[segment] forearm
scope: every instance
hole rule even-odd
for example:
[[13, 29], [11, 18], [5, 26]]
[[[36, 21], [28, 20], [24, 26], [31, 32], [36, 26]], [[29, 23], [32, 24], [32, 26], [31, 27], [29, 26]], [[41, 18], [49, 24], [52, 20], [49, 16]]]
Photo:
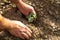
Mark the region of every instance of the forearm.
[[21, 0], [11, 0], [17, 7], [19, 10], [22, 6], [23, 8], [23, 3], [25, 3]]
[[0, 14], [0, 29], [8, 29], [9, 28], [8, 24], [9, 20], [4, 17]]

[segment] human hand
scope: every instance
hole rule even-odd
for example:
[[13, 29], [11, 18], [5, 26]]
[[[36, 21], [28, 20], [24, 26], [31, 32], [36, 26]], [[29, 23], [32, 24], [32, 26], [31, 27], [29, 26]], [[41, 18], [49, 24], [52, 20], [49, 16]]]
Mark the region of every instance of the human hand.
[[36, 13], [33, 7], [21, 1], [19, 6], [18, 4], [17, 6], [19, 9], [21, 13], [22, 11], [22, 14], [27, 15], [30, 13], [28, 12], [32, 12], [35, 16], [36, 14]]
[[16, 27], [9, 30], [8, 31], [14, 36], [19, 37], [23, 39], [29, 39], [27, 38], [31, 37], [32, 31], [25, 25], [19, 21], [11, 21], [14, 23], [10, 26], [14, 27]]

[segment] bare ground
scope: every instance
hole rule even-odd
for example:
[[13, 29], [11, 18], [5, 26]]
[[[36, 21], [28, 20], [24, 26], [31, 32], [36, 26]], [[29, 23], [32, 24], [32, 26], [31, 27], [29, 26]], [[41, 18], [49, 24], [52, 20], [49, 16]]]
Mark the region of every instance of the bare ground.
[[[0, 5], [0, 10], [1, 8], [0, 12], [2, 13], [3, 10], [3, 14], [2, 15], [7, 18], [15, 20], [17, 20], [21, 21], [30, 28], [33, 32], [32, 37], [29, 39], [28, 40], [60, 40], [60, 1], [58, 0], [26, 0], [23, 2], [25, 2], [30, 5], [34, 7], [38, 17], [37, 18], [34, 22], [30, 23], [27, 23], [29, 22], [25, 19], [27, 18], [24, 18], [22, 14], [21, 15], [21, 11], [20, 13], [19, 11], [14, 4], [11, 4], [11, 2], [9, 2], [3, 5]], [[0, 34], [0, 40], [22, 40], [22, 39], [12, 36], [9, 32], [5, 31], [1, 31]], [[24, 39], [26, 40], [28, 39]]]

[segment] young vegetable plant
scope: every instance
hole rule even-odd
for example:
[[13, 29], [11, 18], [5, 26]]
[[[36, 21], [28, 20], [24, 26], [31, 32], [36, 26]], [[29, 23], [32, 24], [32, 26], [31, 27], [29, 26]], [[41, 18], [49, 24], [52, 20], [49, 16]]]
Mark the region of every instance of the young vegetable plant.
[[27, 17], [26, 17], [28, 20], [28, 22], [32, 22], [38, 17], [35, 15], [31, 12], [30, 11]]

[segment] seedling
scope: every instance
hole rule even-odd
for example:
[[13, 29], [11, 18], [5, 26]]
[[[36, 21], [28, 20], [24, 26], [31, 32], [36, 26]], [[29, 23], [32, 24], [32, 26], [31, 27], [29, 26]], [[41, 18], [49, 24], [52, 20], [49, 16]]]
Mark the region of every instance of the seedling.
[[35, 15], [31, 12], [30, 11], [27, 17], [26, 17], [28, 20], [28, 22], [32, 22], [38, 17]]

